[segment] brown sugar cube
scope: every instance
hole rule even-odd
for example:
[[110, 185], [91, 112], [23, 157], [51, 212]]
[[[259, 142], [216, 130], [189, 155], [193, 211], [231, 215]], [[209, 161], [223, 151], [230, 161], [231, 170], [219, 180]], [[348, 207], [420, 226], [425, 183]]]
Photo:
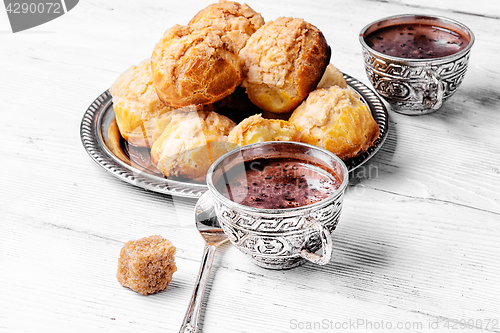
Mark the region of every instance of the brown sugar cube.
[[127, 242], [121, 250], [118, 267], [117, 278], [121, 285], [144, 295], [152, 294], [165, 289], [172, 279], [172, 275], [177, 269], [174, 256], [176, 251], [175, 246], [168, 240], [160, 236], [156, 235], [137, 240]]

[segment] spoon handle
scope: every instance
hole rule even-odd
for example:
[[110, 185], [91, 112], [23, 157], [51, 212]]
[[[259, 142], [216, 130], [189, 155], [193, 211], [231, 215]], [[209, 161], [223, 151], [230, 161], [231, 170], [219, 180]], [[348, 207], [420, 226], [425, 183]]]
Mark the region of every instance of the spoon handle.
[[204, 251], [199, 272], [188, 308], [179, 333], [195, 333], [198, 329], [198, 323], [202, 302], [204, 295], [210, 272], [215, 255], [216, 249], [216, 245], [205, 245]]

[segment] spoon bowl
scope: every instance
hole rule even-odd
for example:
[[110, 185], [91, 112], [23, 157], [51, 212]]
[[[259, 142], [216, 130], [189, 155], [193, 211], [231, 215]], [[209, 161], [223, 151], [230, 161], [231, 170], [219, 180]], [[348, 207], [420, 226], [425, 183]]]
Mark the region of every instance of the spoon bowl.
[[213, 206], [211, 196], [209, 192], [207, 192], [201, 196], [196, 205], [195, 210], [195, 217], [196, 225], [200, 233], [205, 240], [207, 245], [214, 245], [216, 246], [227, 240], [227, 236], [223, 231], [221, 227], [217, 218], [216, 213]]

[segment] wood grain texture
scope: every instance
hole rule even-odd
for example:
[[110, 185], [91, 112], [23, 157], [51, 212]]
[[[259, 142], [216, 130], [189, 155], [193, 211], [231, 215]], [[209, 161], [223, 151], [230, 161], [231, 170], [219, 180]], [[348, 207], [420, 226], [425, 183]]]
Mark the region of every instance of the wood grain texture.
[[[367, 84], [358, 37], [361, 27], [384, 16], [414, 12], [446, 16], [465, 23], [477, 35], [467, 74], [457, 93], [435, 114], [412, 118], [390, 112], [390, 131], [386, 143], [373, 159], [351, 175], [340, 223], [335, 233], [332, 261], [326, 266], [305, 265], [285, 272], [261, 269], [229, 244], [222, 246], [217, 254], [202, 315], [203, 332], [500, 332], [500, 190], [500, 72], [498, 68], [500, 21], [500, 7], [495, 1], [343, 1], [255, 0], [247, 3], [269, 20], [282, 16], [302, 17], [322, 30], [332, 48], [332, 62], [343, 71]], [[83, 1], [63, 17], [24, 32], [11, 34], [6, 14], [0, 9], [0, 62], [2, 66], [0, 78], [0, 159], [0, 332], [178, 332], [189, 301], [204, 247], [193, 221], [195, 200], [161, 195], [126, 184], [107, 173], [86, 154], [79, 137], [80, 121], [86, 109], [124, 70], [150, 56], [152, 49], [165, 30], [175, 24], [184, 24], [210, 1]], [[156, 234], [163, 235], [176, 245], [178, 270], [166, 291], [145, 297], [120, 286], [115, 277], [119, 252], [126, 241]]]

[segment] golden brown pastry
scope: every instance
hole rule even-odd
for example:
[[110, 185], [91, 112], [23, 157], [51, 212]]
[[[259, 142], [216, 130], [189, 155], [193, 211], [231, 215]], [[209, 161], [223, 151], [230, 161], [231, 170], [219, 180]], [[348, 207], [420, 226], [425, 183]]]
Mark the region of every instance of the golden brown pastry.
[[152, 133], [147, 132], [144, 127], [144, 123], [161, 115], [169, 112], [173, 109], [160, 101], [153, 85], [149, 58], [136, 66], [132, 66], [119, 77], [110, 88], [109, 90], [113, 98], [113, 106], [117, 123], [121, 134], [123, 138], [133, 145], [143, 147], [150, 147], [154, 141], [151, 139]]
[[159, 97], [166, 105], [178, 107], [201, 104], [209, 104], [220, 100], [234, 91], [235, 87], [240, 84], [242, 77], [241, 65], [236, 48], [232, 40], [221, 30], [215, 27], [195, 25], [182, 26], [176, 25], [166, 31], [160, 41], [156, 44], [151, 58], [151, 62], [153, 82]]
[[180, 177], [198, 181], [204, 181], [209, 167], [217, 158], [235, 147], [235, 145], [227, 142], [227, 137], [230, 131], [236, 125], [229, 118], [220, 115], [214, 112], [202, 111], [196, 112], [182, 112], [173, 116], [170, 122], [160, 137], [156, 140], [151, 149], [151, 156], [152, 164], [156, 166], [166, 177]]
[[217, 27], [226, 33], [234, 42], [238, 52], [244, 47], [251, 34], [252, 34], [264, 24], [264, 20], [260, 14], [256, 12], [246, 4], [242, 5], [236, 2], [222, 0], [218, 3], [215, 3], [205, 8], [196, 14], [189, 24], [195, 24], [212, 25]]
[[311, 24], [301, 19], [281, 17], [266, 24], [250, 36], [245, 47], [241, 50], [239, 55], [243, 62], [243, 68], [245, 75], [242, 85], [246, 88], [249, 97], [253, 103], [262, 109], [277, 114], [288, 113], [297, 107], [317, 85], [321, 78], [330, 59], [330, 49], [321, 31]]
[[158, 235], [127, 242], [121, 250], [118, 265], [117, 278], [120, 284], [144, 295], [152, 294], [165, 289], [172, 279], [173, 273], [177, 271], [175, 260], [176, 247], [170, 241]]
[[151, 139], [151, 146], [158, 139], [170, 122], [173, 116], [180, 113], [186, 112], [207, 111], [211, 111], [213, 105], [202, 106], [200, 105], [196, 106], [192, 105], [186, 107], [178, 108], [160, 115], [156, 117], [152, 118], [144, 123], [143, 127], [143, 131], [146, 133], [147, 137]]
[[143, 129], [144, 133], [150, 138], [151, 146], [150, 144], [150, 148], [154, 142], [158, 139], [170, 122], [173, 116], [180, 113], [182, 109], [175, 109], [175, 110], [168, 112], [144, 122]]
[[329, 64], [326, 69], [321, 80], [317, 85], [317, 89], [322, 88], [326, 89], [327, 88], [335, 85], [340, 87], [341, 88], [347, 88], [347, 83], [343, 75], [333, 64]]
[[300, 133], [293, 124], [285, 120], [269, 119], [262, 118], [261, 114], [257, 114], [247, 118], [240, 123], [229, 132], [228, 141], [240, 146], [254, 143], [272, 141], [299, 141]]
[[379, 136], [379, 128], [366, 104], [360, 99], [359, 95], [350, 89], [344, 89], [337, 86], [333, 86], [326, 89], [318, 89], [310, 93], [308, 98], [294, 111], [289, 121], [295, 125], [301, 132], [300, 141], [322, 147], [334, 153], [344, 160], [356, 157], [367, 150]]

